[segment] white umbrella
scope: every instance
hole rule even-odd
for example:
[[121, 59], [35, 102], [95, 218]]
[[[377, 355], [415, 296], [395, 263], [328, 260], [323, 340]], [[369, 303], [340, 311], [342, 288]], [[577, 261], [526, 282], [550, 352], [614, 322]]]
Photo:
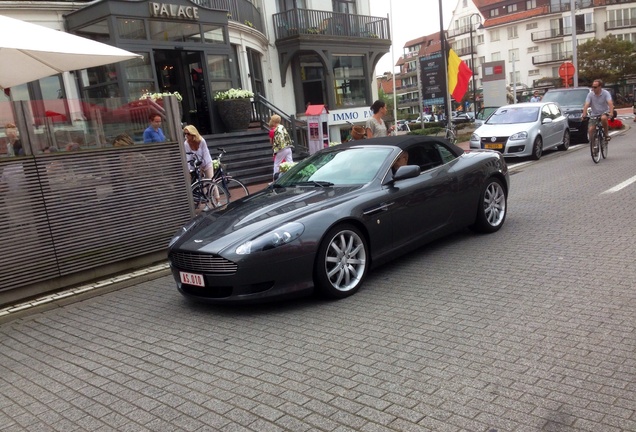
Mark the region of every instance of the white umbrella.
[[0, 15], [0, 57], [2, 65], [0, 69], [0, 88], [8, 88], [66, 71], [78, 70], [117, 62], [141, 56], [136, 54], [105, 44], [71, 34]]

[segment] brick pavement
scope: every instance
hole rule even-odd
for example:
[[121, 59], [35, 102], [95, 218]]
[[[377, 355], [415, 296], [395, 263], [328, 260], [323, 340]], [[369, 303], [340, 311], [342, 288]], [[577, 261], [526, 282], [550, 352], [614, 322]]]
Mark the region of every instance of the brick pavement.
[[[636, 193], [632, 187], [613, 194], [603, 193], [616, 179], [634, 176], [629, 138], [612, 140], [610, 158], [594, 166], [587, 151], [560, 153], [513, 174], [508, 219], [500, 233], [484, 236], [461, 232], [371, 272], [363, 290], [349, 299], [330, 302], [311, 298], [262, 306], [227, 308], [189, 303], [177, 292], [169, 275], [47, 310], [38, 309], [0, 325], [0, 431], [268, 431], [587, 431], [636, 431], [636, 273], [632, 259], [636, 252], [633, 204]], [[589, 215], [592, 208], [609, 224], [600, 224]]]

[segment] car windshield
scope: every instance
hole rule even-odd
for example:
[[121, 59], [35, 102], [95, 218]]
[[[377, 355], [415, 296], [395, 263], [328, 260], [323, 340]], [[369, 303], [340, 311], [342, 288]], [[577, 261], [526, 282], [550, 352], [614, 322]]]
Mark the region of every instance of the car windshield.
[[542, 101], [547, 102], [555, 102], [563, 106], [578, 106], [582, 107], [584, 105], [589, 89], [581, 89], [580, 90], [562, 91], [549, 91], [543, 96]]
[[536, 106], [532, 107], [503, 107], [499, 109], [488, 119], [487, 124], [505, 124], [528, 123], [537, 121], [539, 114], [540, 107]]
[[394, 149], [386, 147], [370, 148], [347, 148], [343, 147], [334, 151], [320, 152], [315, 154], [293, 166], [289, 171], [285, 173], [276, 181], [274, 185], [283, 187], [294, 186], [308, 186], [321, 187], [335, 185], [365, 184], [371, 182]]

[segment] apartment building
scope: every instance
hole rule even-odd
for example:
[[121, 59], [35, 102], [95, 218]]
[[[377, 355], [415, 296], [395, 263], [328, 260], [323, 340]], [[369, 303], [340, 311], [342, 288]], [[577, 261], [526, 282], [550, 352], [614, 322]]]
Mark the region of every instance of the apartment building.
[[[458, 0], [446, 33], [447, 40], [456, 53], [470, 66], [474, 73], [474, 79], [469, 88], [469, 100], [473, 98], [473, 81], [475, 87], [474, 96], [479, 100], [482, 83], [481, 66], [484, 62], [505, 61], [508, 89], [516, 88], [518, 98], [523, 100], [533, 88], [547, 88], [561, 85], [558, 70], [563, 61], [572, 61], [573, 46], [572, 27], [576, 28], [574, 44], [580, 44], [592, 38], [601, 39], [609, 35], [636, 43], [636, 0], [577, 0], [574, 15], [571, 9], [572, 0]], [[400, 77], [410, 74], [417, 64], [415, 57], [424, 55], [420, 39], [435, 38], [435, 34], [405, 43], [403, 55], [396, 64], [400, 69]], [[419, 100], [420, 87], [409, 92], [399, 92], [398, 108], [405, 113], [420, 113], [414, 100]], [[623, 86], [632, 86], [631, 77], [627, 76]]]

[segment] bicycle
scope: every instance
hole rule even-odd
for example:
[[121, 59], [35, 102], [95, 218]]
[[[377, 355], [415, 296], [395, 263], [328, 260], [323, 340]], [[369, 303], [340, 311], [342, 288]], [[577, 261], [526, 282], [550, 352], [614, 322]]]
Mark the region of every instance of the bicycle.
[[[589, 138], [591, 155], [592, 158], [595, 163], [599, 163], [601, 157], [606, 160], [608, 152], [608, 144], [606, 139], [605, 132], [601, 119], [601, 115], [598, 116], [588, 117], [590, 120], [595, 119], [595, 130], [592, 136]], [[603, 114], [606, 115], [610, 114]]]
[[457, 139], [457, 132], [455, 124], [451, 121], [447, 121], [446, 125], [444, 128], [444, 138], [450, 142], [451, 144], [456, 145], [458, 140]]
[[243, 183], [229, 174], [225, 170], [225, 165], [220, 161], [226, 152], [224, 148], [217, 148], [216, 150], [220, 152], [216, 159], [213, 159], [214, 175], [212, 180], [218, 184], [223, 188], [223, 192], [227, 194], [227, 203], [232, 199], [237, 200], [245, 197], [249, 195], [249, 190]]
[[226, 152], [223, 148], [217, 148], [220, 152], [217, 158], [213, 159], [214, 174], [212, 179], [207, 179], [202, 176], [200, 168], [203, 162], [196, 153], [187, 152], [188, 155], [192, 155], [195, 157], [188, 162], [193, 168], [191, 172], [191, 189], [196, 212], [205, 211], [224, 206], [230, 202], [232, 198], [239, 199], [249, 195], [247, 187], [241, 182], [225, 172], [224, 164], [221, 163], [221, 159]]

